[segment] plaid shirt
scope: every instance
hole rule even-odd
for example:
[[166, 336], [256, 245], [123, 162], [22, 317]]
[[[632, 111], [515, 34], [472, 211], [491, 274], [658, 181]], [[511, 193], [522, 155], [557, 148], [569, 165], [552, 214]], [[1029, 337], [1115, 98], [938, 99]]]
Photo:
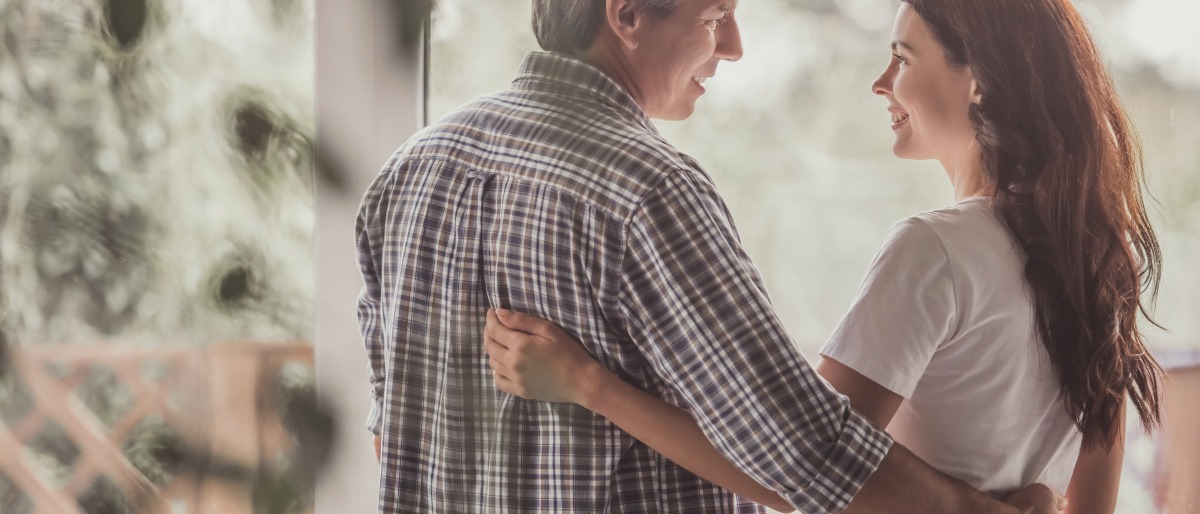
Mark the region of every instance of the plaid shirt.
[[574, 59], [538, 51], [528, 55], [510, 89], [474, 100], [413, 137], [391, 158], [365, 195], [357, 222], [359, 261], [365, 283], [358, 313], [369, 357], [375, 404], [368, 426], [384, 438], [380, 507], [381, 512], [493, 513], [582, 512], [640, 513], [677, 512], [729, 513], [760, 512], [761, 508], [687, 472], [593, 413], [574, 405], [527, 401], [496, 390], [481, 343], [486, 308], [508, 307], [552, 320], [583, 342], [596, 358], [629, 382], [691, 412], [705, 433], [731, 461], [808, 513], [841, 511], [887, 453], [892, 440], [860, 417], [811, 370], [773, 311], [758, 273], [742, 248], [728, 212], [711, 179], [695, 161], [666, 143], [630, 95], [596, 68]]

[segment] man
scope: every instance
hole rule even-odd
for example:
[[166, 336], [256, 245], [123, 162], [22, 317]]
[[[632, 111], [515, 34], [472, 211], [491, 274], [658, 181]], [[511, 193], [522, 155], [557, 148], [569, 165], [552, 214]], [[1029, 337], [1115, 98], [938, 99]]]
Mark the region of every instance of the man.
[[709, 177], [695, 161], [677, 151], [659, 135], [648, 118], [688, 118], [720, 60], [737, 60], [743, 54], [732, 0], [533, 0], [534, 30], [545, 52], [530, 53], [509, 90], [475, 100], [413, 137], [392, 157], [365, 196], [358, 221], [358, 243], [365, 286], [359, 312], [371, 364], [376, 403], [369, 426], [382, 440], [381, 512], [758, 512], [762, 509], [685, 471], [596, 415], [574, 406], [524, 401], [497, 390], [480, 343], [487, 308], [501, 307], [553, 319], [590, 347], [595, 356], [631, 382], [690, 410], [727, 458], [803, 512], [839, 512], [847, 508], [909, 512], [1054, 512], [1055, 496], [1043, 487], [1024, 491], [1025, 509], [1002, 504], [934, 472], [855, 412], [809, 368], [774, 315], [757, 272], [742, 250], [728, 212]]

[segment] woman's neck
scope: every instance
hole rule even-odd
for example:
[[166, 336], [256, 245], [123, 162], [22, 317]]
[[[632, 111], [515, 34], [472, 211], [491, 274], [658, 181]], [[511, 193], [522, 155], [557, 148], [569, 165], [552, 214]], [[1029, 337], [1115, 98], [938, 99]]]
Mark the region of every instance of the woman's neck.
[[950, 181], [954, 191], [954, 198], [956, 203], [975, 197], [991, 197], [995, 191], [994, 185], [984, 172], [980, 149], [977, 142], [973, 140], [953, 158], [939, 159]]

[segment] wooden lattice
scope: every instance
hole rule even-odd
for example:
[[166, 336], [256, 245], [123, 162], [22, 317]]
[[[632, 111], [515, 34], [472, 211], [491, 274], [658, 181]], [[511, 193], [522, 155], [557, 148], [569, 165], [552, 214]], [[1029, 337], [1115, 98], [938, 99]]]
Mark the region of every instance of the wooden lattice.
[[[212, 460], [250, 469], [286, 450], [290, 438], [277, 417], [272, 398], [279, 370], [289, 361], [312, 365], [312, 347], [305, 343], [219, 343], [203, 349], [114, 346], [28, 346], [16, 352], [13, 369], [32, 406], [9, 423], [0, 422], [0, 474], [26, 498], [34, 513], [72, 514], [85, 512], [87, 505], [81, 506], [79, 497], [100, 481], [108, 480], [139, 513], [251, 513], [251, 490], [246, 483], [204, 476], [184, 470], [159, 487], [134, 466], [120, 448], [144, 419], [155, 417], [189, 447]], [[34, 458], [28, 447], [54, 422], [78, 452], [68, 464], [67, 478], [56, 482]], [[104, 377], [128, 399], [127, 406], [106, 424], [80, 400], [81, 386], [96, 376]], [[146, 368], [157, 369], [156, 377], [147, 377]]]

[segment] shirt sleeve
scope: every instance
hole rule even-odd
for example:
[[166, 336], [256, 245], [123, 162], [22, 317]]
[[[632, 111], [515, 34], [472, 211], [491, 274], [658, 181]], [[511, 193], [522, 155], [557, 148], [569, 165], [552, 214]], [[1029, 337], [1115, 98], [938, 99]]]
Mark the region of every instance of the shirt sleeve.
[[741, 247], [726, 210], [710, 181], [698, 172], [684, 169], [665, 178], [628, 222], [620, 304], [632, 338], [655, 371], [679, 392], [706, 435], [733, 463], [766, 486], [776, 490], [803, 513], [842, 512], [890, 449], [893, 440], [852, 409], [847, 399], [831, 389], [807, 363], [774, 312], [757, 271]]
[[956, 306], [949, 260], [941, 239], [929, 225], [918, 218], [909, 218], [894, 225], [885, 238], [849, 310], [819, 353], [847, 366], [895, 393], [909, 399], [937, 349], [951, 337], [956, 318]]
[[381, 194], [385, 187], [387, 174], [381, 174], [369, 189], [361, 205], [356, 221], [356, 242], [359, 266], [364, 285], [358, 298], [357, 316], [363, 341], [369, 361], [368, 378], [371, 395], [371, 409], [365, 427], [377, 436], [382, 432], [385, 365], [383, 339], [383, 321], [381, 305], [381, 285], [379, 279], [383, 236], [382, 231], [382, 222], [377, 213]]

